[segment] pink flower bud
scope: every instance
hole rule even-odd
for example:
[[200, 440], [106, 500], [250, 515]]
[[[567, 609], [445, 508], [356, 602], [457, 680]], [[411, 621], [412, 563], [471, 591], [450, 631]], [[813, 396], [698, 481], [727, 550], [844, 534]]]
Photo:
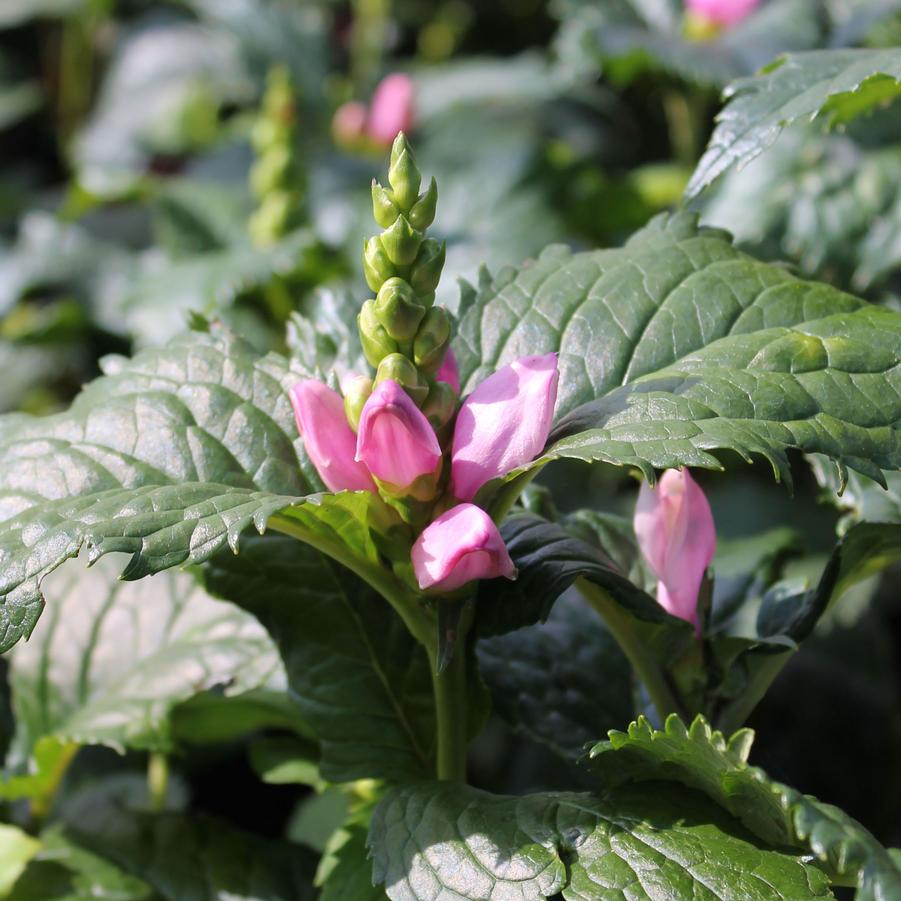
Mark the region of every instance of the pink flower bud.
[[654, 489], [642, 484], [634, 516], [634, 529], [642, 553], [659, 580], [657, 598], [662, 607], [671, 614], [692, 623], [699, 633], [697, 605], [701, 583], [715, 553], [716, 541], [715, 525], [709, 504], [702, 490], [686, 470], [669, 469], [663, 473]]
[[685, 8], [700, 17], [721, 26], [734, 26], [750, 15], [759, 4], [760, 0], [685, 0]]
[[356, 101], [352, 101], [342, 104], [335, 112], [332, 120], [331, 129], [333, 138], [340, 147], [347, 148], [352, 148], [358, 143], [365, 133], [367, 116], [367, 109], [364, 103]]
[[458, 364], [452, 350], [449, 347], [446, 351], [444, 358], [435, 376], [436, 381], [440, 381], [449, 385], [458, 395], [460, 391], [460, 381]]
[[381, 146], [389, 147], [400, 131], [411, 131], [413, 123], [413, 98], [414, 88], [412, 79], [407, 75], [400, 73], [394, 73], [385, 77], [376, 87], [371, 103], [367, 128], [369, 136]]
[[346, 419], [343, 401], [338, 393], [323, 383], [312, 379], [298, 383], [291, 389], [290, 396], [299, 431], [303, 439], [306, 452], [326, 486], [332, 491], [351, 490], [376, 490], [366, 467], [354, 460], [356, 438]]
[[414, 544], [411, 553], [413, 568], [420, 588], [449, 592], [475, 579], [489, 579], [502, 576], [509, 579], [516, 579], [516, 569], [507, 551], [503, 539], [491, 518], [480, 507], [466, 503], [452, 508], [436, 519], [424, 530]]
[[355, 460], [364, 462], [375, 478], [396, 488], [405, 488], [411, 485], [418, 477], [435, 472], [442, 453], [434, 430], [426, 418], [402, 387], [395, 380], [387, 379], [378, 384], [363, 407], [358, 429]]
[[499, 370], [481, 382], [463, 404], [457, 418], [453, 440], [451, 489], [456, 497], [465, 501], [471, 500], [487, 481], [503, 475], [535, 458], [544, 448], [552, 422], [558, 383], [557, 357], [555, 353], [525, 357]]

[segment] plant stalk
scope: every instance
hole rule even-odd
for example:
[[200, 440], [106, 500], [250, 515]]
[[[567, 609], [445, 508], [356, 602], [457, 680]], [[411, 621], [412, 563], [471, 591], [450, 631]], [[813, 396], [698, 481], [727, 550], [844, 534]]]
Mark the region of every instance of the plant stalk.
[[632, 629], [627, 616], [604, 589], [580, 577], [575, 584], [585, 600], [599, 615], [625, 654], [637, 676], [643, 684], [662, 724], [670, 713], [676, 713], [686, 720], [687, 713], [655, 662], [649, 655]]
[[467, 692], [467, 661], [464, 647], [462, 642], [443, 671], [438, 671], [437, 648], [427, 647], [432, 674], [436, 719], [436, 775], [439, 780], [466, 783], [466, 759], [468, 743]]

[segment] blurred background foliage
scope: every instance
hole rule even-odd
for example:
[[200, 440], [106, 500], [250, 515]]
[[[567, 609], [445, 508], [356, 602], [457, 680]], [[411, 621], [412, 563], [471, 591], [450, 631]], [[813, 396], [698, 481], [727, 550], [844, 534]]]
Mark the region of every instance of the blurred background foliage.
[[[713, 128], [722, 88], [788, 50], [901, 44], [901, 3], [896, 0], [770, 0], [736, 28], [704, 40], [684, 32], [679, 0], [68, 0], [0, 0], [0, 410], [44, 413], [63, 407], [97, 370], [99, 357], [161, 342], [201, 319], [220, 318], [262, 350], [323, 349], [328, 357], [352, 330], [352, 314], [367, 294], [358, 262], [363, 239], [372, 230], [368, 182], [385, 168], [386, 146], [340, 112], [349, 103], [368, 104], [384, 76], [401, 71], [413, 80], [410, 128], [421, 169], [439, 180], [439, 206], [433, 234], [449, 244], [441, 300], [453, 309], [459, 301], [458, 278], [477, 285], [480, 265], [496, 271], [559, 241], [578, 247], [616, 245], [657, 212], [676, 205]], [[892, 573], [863, 585], [825, 618], [753, 716], [756, 762], [780, 779], [845, 808], [889, 844], [901, 844], [901, 605]], [[787, 130], [773, 148], [693, 201], [704, 221], [729, 229], [744, 249], [883, 304], [901, 305], [901, 103], [831, 133], [814, 123]], [[276, 715], [261, 718], [269, 729], [261, 740], [254, 718], [216, 746], [199, 739], [203, 695], [176, 703], [171, 727], [178, 753], [169, 804], [185, 803], [271, 836], [288, 836], [320, 849], [348, 809], [367, 800], [317, 782], [314, 766], [278, 769], [304, 739], [298, 726], [284, 749]], [[727, 571], [731, 540], [785, 527], [792, 530], [785, 575], [817, 577], [841, 516], [799, 458], [793, 499], [760, 467], [704, 477], [721, 537], [720, 568]], [[473, 780], [503, 792], [579, 784], [542, 745], [510, 732], [496, 716], [473, 750]], [[561, 509], [583, 506], [630, 514], [635, 483], [618, 472], [562, 465], [548, 473]], [[598, 728], [624, 727], [632, 688], [618, 651], [609, 640], [595, 659], [597, 691], [611, 700]], [[77, 806], [80, 784], [102, 771], [123, 779], [144, 765], [141, 749], [122, 757], [94, 748], [78, 755], [59, 803]], [[871, 495], [859, 484], [843, 501], [852, 516]], [[27, 736], [19, 730], [8, 764], [45, 728]], [[21, 706], [28, 668], [13, 657]]]

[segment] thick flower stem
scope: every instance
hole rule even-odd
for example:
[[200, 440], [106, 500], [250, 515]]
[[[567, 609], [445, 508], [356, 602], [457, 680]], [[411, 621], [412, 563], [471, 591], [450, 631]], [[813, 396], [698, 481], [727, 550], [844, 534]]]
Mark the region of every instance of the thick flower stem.
[[436, 775], [439, 780], [466, 782], [466, 759], [468, 740], [467, 717], [467, 664], [465, 652], [462, 643], [442, 672], [438, 671], [437, 648], [428, 648], [432, 674], [436, 719], [437, 752], [436, 757]]
[[632, 629], [628, 619], [619, 606], [604, 589], [584, 579], [579, 579], [576, 584], [580, 592], [588, 604], [598, 613], [628, 659], [634, 671], [643, 684], [655, 708], [661, 724], [670, 713], [678, 713], [684, 720], [687, 715], [684, 707], [653, 660], [649, 656]]

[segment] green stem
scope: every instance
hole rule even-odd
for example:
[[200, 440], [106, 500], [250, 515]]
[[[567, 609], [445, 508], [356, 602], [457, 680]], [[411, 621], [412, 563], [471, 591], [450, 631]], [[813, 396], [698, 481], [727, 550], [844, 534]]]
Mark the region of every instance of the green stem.
[[635, 633], [628, 616], [603, 588], [580, 578], [575, 584], [586, 601], [599, 615], [625, 654], [638, 677], [644, 685], [662, 723], [670, 713], [676, 713], [686, 720], [686, 711], [667, 681], [665, 676]]
[[466, 782], [466, 758], [468, 742], [467, 713], [467, 662], [462, 639], [451, 660], [442, 672], [438, 672], [437, 648], [428, 648], [432, 674], [437, 736], [436, 775], [439, 780]]
[[771, 655], [756, 671], [752, 681], [746, 688], [743, 694], [723, 710], [717, 718], [715, 726], [727, 736], [742, 727], [750, 714], [765, 694], [769, 687], [795, 651], [788, 651], [784, 653]]
[[157, 752], [151, 752], [148, 759], [147, 777], [148, 791], [150, 799], [151, 809], [156, 812], [164, 810], [169, 782], [169, 765], [168, 758], [165, 754]]
[[684, 90], [671, 88], [664, 91], [662, 100], [671, 145], [674, 155], [680, 164], [690, 169], [695, 165], [699, 157], [700, 143], [700, 119], [697, 98], [693, 96], [687, 96]]

